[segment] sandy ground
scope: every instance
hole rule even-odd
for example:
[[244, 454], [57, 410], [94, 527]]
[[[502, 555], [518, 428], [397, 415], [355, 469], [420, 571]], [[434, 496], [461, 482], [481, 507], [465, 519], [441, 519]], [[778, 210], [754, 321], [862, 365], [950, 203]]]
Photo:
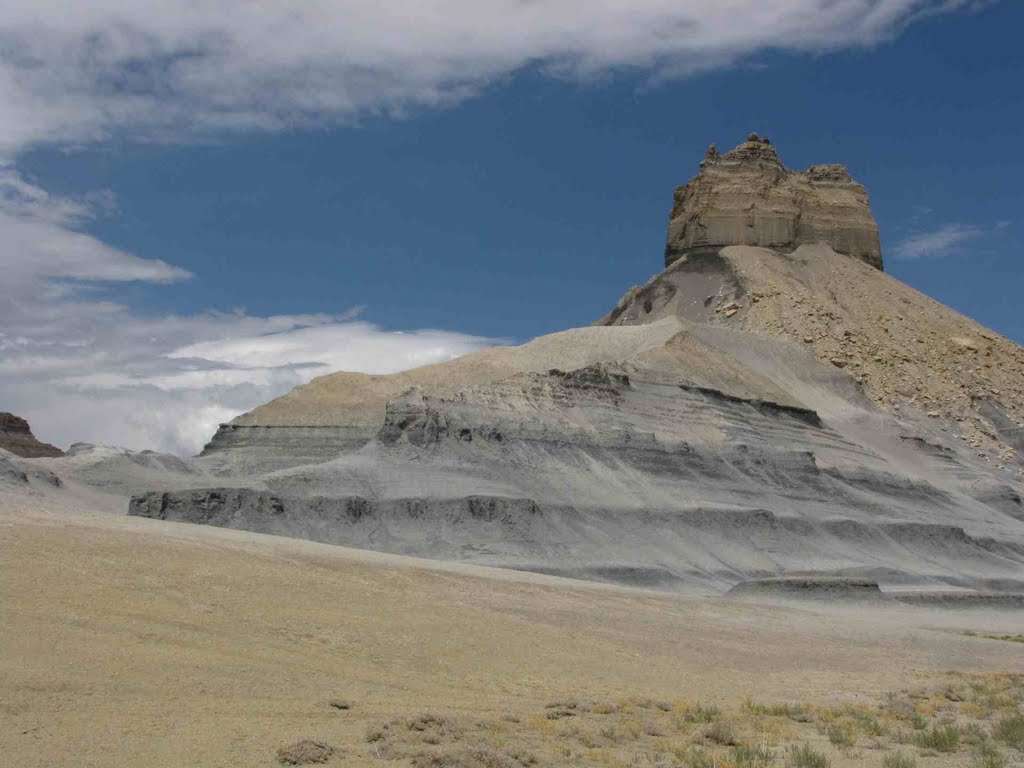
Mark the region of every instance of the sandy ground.
[[[429, 710], [475, 717], [530, 716], [558, 697], [636, 697], [735, 703], [745, 699], [825, 702], [865, 698], [951, 670], [1024, 670], [1024, 645], [959, 635], [961, 629], [1019, 633], [1024, 625], [1019, 613], [935, 612], [909, 608], [832, 610], [695, 600], [522, 573], [417, 560], [241, 532], [99, 514], [58, 514], [9, 505], [0, 508], [0, 763], [12, 766], [275, 766], [274, 751], [283, 744], [310, 736], [345, 748], [347, 765], [374, 762], [363, 734], [372, 721]], [[347, 699], [353, 708], [343, 712], [325, 705], [332, 695]]]

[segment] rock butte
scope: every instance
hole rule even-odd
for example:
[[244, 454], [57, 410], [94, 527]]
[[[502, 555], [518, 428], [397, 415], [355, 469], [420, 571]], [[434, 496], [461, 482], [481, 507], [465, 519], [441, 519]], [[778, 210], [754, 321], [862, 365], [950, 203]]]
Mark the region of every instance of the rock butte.
[[790, 251], [802, 244], [827, 243], [835, 252], [853, 256], [881, 270], [882, 258], [878, 229], [869, 207], [867, 194], [863, 186], [854, 181], [843, 165], [816, 165], [803, 172], [790, 171], [783, 165], [769, 139], [751, 133], [747, 141], [723, 155], [712, 145], [708, 149], [698, 175], [685, 185], [676, 189], [665, 253], [665, 266], [684, 256], [734, 245], [747, 245]]
[[[796, 577], [814, 585], [834, 577], [853, 577], [891, 587], [1007, 593], [1024, 590], [1024, 506], [1021, 483], [1024, 412], [1024, 349], [886, 275], [865, 192], [839, 166], [818, 166], [800, 174], [785, 170], [770, 143], [753, 138], [728, 154], [709, 153], [698, 176], [675, 194], [663, 271], [629, 292], [595, 324], [383, 377], [339, 371], [317, 379], [222, 426], [200, 457], [188, 461], [84, 447], [63, 458], [34, 460], [81, 483], [132, 494], [132, 515], [251, 530], [384, 551], [685, 591], [722, 591], [750, 579]], [[21, 464], [9, 462], [11, 475], [28, 477]]]

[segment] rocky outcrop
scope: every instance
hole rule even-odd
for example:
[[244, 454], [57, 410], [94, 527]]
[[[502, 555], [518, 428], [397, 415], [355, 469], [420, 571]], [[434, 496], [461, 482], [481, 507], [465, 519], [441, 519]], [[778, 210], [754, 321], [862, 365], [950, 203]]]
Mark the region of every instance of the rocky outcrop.
[[887, 599], [876, 581], [852, 578], [786, 577], [753, 580], [741, 582], [730, 589], [728, 595], [733, 598], [762, 600], [766, 598], [808, 600], [845, 601], [879, 601]]
[[934, 446], [963, 449], [996, 466], [1024, 467], [1024, 348], [881, 272], [822, 245], [804, 245], [787, 254], [764, 248], [731, 245], [715, 253], [693, 253], [676, 261], [641, 287], [632, 288], [600, 323], [643, 326], [678, 316], [706, 327], [721, 327], [744, 333], [751, 339], [770, 337], [799, 345], [827, 366], [832, 367], [882, 409], [907, 419], [922, 418], [935, 424]]
[[751, 245], [789, 252], [802, 244], [825, 243], [837, 252], [860, 259], [877, 268], [883, 268], [878, 228], [869, 207], [867, 194], [863, 186], [854, 181], [843, 165], [816, 165], [803, 172], [791, 171], [783, 165], [769, 140], [751, 133], [748, 141], [723, 154], [710, 147], [701, 165], [699, 174], [684, 186], [677, 188], [671, 213], [665, 253], [666, 266], [687, 255], [734, 245]]
[[218, 457], [230, 456], [231, 470], [252, 473], [270, 471], [326, 461], [364, 445], [376, 435], [377, 428], [357, 425], [246, 425], [222, 423], [201, 454], [211, 459], [208, 464], [216, 468]]
[[1, 412], [0, 417], [0, 448], [24, 458], [56, 457], [64, 455], [63, 451], [52, 445], [41, 442], [35, 438], [26, 420], [7, 412]]

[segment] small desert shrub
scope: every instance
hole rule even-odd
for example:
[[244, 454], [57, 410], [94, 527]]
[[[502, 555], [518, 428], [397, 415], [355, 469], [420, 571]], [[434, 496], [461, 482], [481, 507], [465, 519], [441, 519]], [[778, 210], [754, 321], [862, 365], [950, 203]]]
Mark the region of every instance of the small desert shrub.
[[661, 753], [649, 754], [651, 753], [637, 753], [628, 761], [627, 768], [677, 768], [677, 763], [670, 757]]
[[814, 750], [811, 746], [805, 743], [799, 746], [791, 746], [787, 754], [786, 763], [787, 768], [830, 768], [830, 760], [823, 754]]
[[522, 765], [525, 766], [530, 766], [537, 763], [537, 758], [530, 752], [520, 747], [513, 747], [506, 750], [507, 754]]
[[911, 698], [911, 694], [899, 694], [889, 691], [886, 695], [886, 701], [883, 706], [893, 717], [907, 722], [916, 730], [922, 730], [928, 725], [925, 718], [917, 709]]
[[446, 716], [428, 712], [417, 716], [407, 721], [406, 725], [409, 730], [420, 732], [431, 732], [435, 734], [452, 738], [458, 738], [461, 734], [462, 729], [456, 721]]
[[737, 744], [737, 734], [735, 729], [730, 723], [719, 720], [713, 722], [705, 728], [702, 734], [705, 739], [714, 743], [724, 746], [731, 746]]
[[686, 709], [683, 714], [683, 717], [686, 722], [697, 723], [710, 723], [716, 720], [719, 716], [720, 712], [717, 706], [713, 704], [698, 704]]
[[882, 768], [915, 768], [917, 762], [911, 757], [899, 752], [895, 752], [884, 756], [882, 764]]
[[524, 768], [536, 762], [532, 755], [523, 751], [506, 752], [485, 744], [477, 744], [452, 750], [437, 752], [425, 752], [412, 757], [413, 768]]
[[1017, 749], [1024, 750], [1024, 715], [1020, 714], [1005, 718], [998, 723], [995, 728], [993, 734], [997, 740]]
[[368, 727], [366, 733], [365, 740], [371, 743], [383, 741], [391, 737], [392, 733], [390, 724], [386, 722], [381, 722]]
[[914, 711], [911, 716], [907, 719], [913, 729], [918, 730], [924, 730], [927, 726], [927, 721], [925, 717], [918, 712]]
[[550, 720], [556, 720], [571, 717], [575, 717], [576, 713], [573, 709], [565, 707], [558, 707], [556, 708], [548, 708], [545, 714], [546, 718]]
[[301, 765], [325, 763], [334, 752], [334, 747], [324, 742], [309, 740], [303, 740], [277, 750], [277, 760], [284, 765]]
[[902, 719], [906, 719], [915, 711], [913, 703], [909, 700], [905, 694], [901, 694], [893, 691], [888, 691], [885, 695], [885, 702], [883, 706], [891, 712], [893, 716]]
[[974, 751], [971, 764], [971, 768], [1006, 768], [1008, 762], [1006, 757], [992, 743], [984, 742], [977, 747]]
[[807, 715], [807, 707], [801, 704], [783, 703], [764, 704], [756, 703], [748, 699], [744, 705], [744, 709], [751, 714], [755, 715], [777, 717], [787, 717], [794, 719]]
[[875, 715], [869, 712], [857, 710], [853, 710], [848, 713], [856, 722], [858, 728], [868, 735], [873, 736], [882, 736], [886, 734], [887, 730]]
[[856, 739], [852, 731], [841, 726], [835, 725], [828, 728], [827, 733], [830, 743], [834, 746], [840, 749], [847, 749], [851, 748], [855, 745]]
[[579, 701], [572, 699], [567, 700], [559, 700], [548, 703], [545, 707], [547, 709], [567, 709], [574, 710], [579, 708]]
[[604, 726], [596, 733], [586, 730], [578, 729], [575, 735], [578, 741], [585, 747], [589, 749], [596, 749], [604, 746], [603, 738], [616, 744], [619, 739], [619, 732], [612, 726]]
[[717, 768], [717, 762], [714, 756], [703, 750], [698, 749], [690, 752], [684, 759], [684, 765], [688, 768]]
[[663, 732], [656, 722], [648, 721], [643, 724], [642, 730], [645, 735], [653, 737], [662, 736]]
[[961, 742], [965, 744], [977, 746], [989, 741], [990, 737], [988, 733], [977, 723], [970, 723], [961, 730]]
[[736, 768], [767, 768], [775, 762], [776, 757], [775, 753], [763, 745], [753, 747], [741, 746], [734, 747], [731, 757]]
[[915, 742], [916, 735], [904, 730], [896, 730], [892, 735], [892, 741], [897, 744], [905, 745], [910, 744], [914, 744]]
[[475, 768], [474, 764], [461, 754], [449, 752], [431, 752], [412, 755], [411, 762], [413, 768]]
[[917, 735], [915, 742], [917, 746], [923, 749], [931, 749], [938, 752], [951, 753], [958, 749], [960, 741], [960, 731], [955, 725], [941, 727], [933, 726], [930, 731], [925, 731]]
[[[469, 755], [483, 768], [520, 768], [520, 766], [529, 765], [537, 761], [528, 753], [517, 751], [515, 756], [507, 752], [499, 750], [487, 745], [475, 745], [467, 749]], [[521, 757], [529, 761], [524, 763]]]

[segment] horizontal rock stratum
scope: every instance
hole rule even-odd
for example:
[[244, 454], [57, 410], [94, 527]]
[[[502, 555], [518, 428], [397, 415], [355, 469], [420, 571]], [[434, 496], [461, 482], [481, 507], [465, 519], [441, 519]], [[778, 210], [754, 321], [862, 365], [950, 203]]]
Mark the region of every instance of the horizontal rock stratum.
[[839, 253], [856, 257], [877, 268], [882, 269], [882, 256], [878, 229], [869, 207], [867, 194], [863, 186], [854, 181], [843, 165], [815, 165], [802, 172], [791, 171], [785, 167], [768, 139], [751, 133], [749, 140], [723, 155], [711, 145], [697, 175], [684, 186], [677, 188], [671, 213], [665, 255], [665, 266], [686, 255], [733, 245], [759, 246], [788, 252], [803, 244], [823, 243]]

